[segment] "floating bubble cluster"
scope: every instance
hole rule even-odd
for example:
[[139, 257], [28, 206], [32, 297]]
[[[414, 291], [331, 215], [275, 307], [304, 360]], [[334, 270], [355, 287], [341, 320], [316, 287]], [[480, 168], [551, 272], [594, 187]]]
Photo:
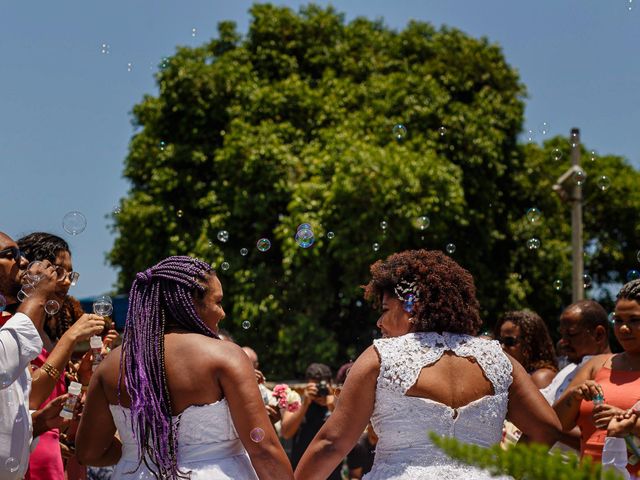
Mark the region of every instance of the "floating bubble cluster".
[[405, 138], [407, 134], [407, 130], [405, 126], [401, 124], [397, 124], [393, 127], [392, 132], [394, 137], [396, 141], [401, 142]]
[[262, 238], [258, 240], [256, 245], [258, 250], [262, 252], [264, 252], [268, 251], [271, 247], [271, 243], [269, 239], [265, 238]]
[[78, 211], [71, 211], [64, 215], [62, 222], [63, 229], [70, 235], [78, 235], [82, 233], [86, 229], [87, 223], [86, 217], [82, 213]]

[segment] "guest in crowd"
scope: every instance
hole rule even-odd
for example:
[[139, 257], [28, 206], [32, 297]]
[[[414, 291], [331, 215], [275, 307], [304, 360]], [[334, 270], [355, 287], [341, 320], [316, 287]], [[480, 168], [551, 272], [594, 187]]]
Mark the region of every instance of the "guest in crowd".
[[504, 314], [495, 327], [495, 337], [501, 344], [506, 352], [518, 361], [530, 375], [535, 385], [541, 389], [549, 385], [558, 371], [553, 344], [548, 330], [542, 318], [537, 314], [529, 310], [511, 311]]
[[[581, 432], [580, 452], [582, 456], [592, 457], [596, 461], [601, 461], [602, 453], [608, 426], [613, 418], [626, 412], [640, 400], [640, 280], [635, 280], [624, 285], [618, 294], [614, 314], [614, 334], [623, 349], [623, 353], [615, 354], [608, 353], [594, 356], [579, 370], [565, 392], [553, 406], [556, 411], [566, 432], [577, 425]], [[640, 469], [640, 464], [629, 467], [629, 473], [636, 474]]]
[[252, 363], [258, 384], [259, 389], [269, 417], [272, 423], [276, 428], [276, 430], [279, 434], [281, 426], [280, 424], [281, 416], [280, 410], [276, 406], [270, 405], [273, 399], [272, 392], [265, 384], [265, 376], [259, 369], [259, 359], [257, 354], [251, 347], [245, 346], [241, 348], [247, 355]]
[[36, 272], [41, 278], [35, 290], [19, 304], [17, 298], [28, 263], [17, 245], [9, 236], [0, 231], [0, 294], [8, 307], [0, 313], [0, 476], [4, 480], [23, 479], [28, 465], [30, 447], [33, 438], [52, 428], [57, 428], [66, 423], [59, 415], [66, 396], [58, 397], [45, 408], [29, 415], [29, 401], [31, 390], [31, 371], [28, 364], [41, 352], [43, 344], [38, 331], [43, 328], [45, 317], [44, 306], [47, 301], [56, 298], [57, 276], [55, 268], [48, 262], [42, 263]]
[[[105, 325], [104, 318], [91, 314], [85, 314], [73, 323], [71, 318], [58, 318], [57, 324], [54, 315], [49, 316], [38, 331], [43, 343], [43, 348], [37, 358], [32, 361], [33, 375], [32, 393], [30, 401], [31, 408], [41, 408], [55, 398], [66, 393], [65, 370], [78, 343], [102, 332]], [[36, 232], [21, 238], [17, 243], [22, 253], [31, 261], [48, 261], [55, 267], [57, 274], [57, 295], [61, 300], [66, 297], [71, 286], [77, 283], [79, 276], [73, 269], [71, 254], [68, 243], [58, 236], [42, 232]], [[60, 431], [56, 428], [42, 434], [29, 460], [29, 467], [25, 480], [65, 480], [64, 466], [60, 444]], [[86, 366], [80, 370], [85, 374], [79, 381], [84, 385], [88, 385], [91, 373], [89, 357], [85, 359]], [[45, 397], [47, 391], [52, 392]]]
[[[331, 389], [332, 373], [329, 366], [319, 363], [313, 363], [308, 366], [305, 375], [307, 384], [301, 398], [301, 406], [296, 412], [283, 412], [281, 435], [286, 439], [293, 438], [291, 460], [293, 468], [297, 466], [307, 447], [328, 418], [335, 407], [335, 397]], [[326, 480], [341, 480], [341, 464], [328, 476]]]

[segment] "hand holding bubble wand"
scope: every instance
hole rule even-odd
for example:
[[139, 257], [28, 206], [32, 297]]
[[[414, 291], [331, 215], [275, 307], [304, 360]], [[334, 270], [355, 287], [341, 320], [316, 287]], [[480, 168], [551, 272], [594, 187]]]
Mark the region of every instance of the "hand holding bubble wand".
[[[50, 264], [48, 261], [33, 261], [28, 265], [27, 269], [22, 277], [22, 286], [17, 295], [18, 301], [22, 303], [28, 298], [36, 293], [37, 286], [44, 277], [46, 269], [50, 267], [54, 268], [56, 275], [56, 281], [60, 281], [60, 268]], [[45, 302], [44, 308], [47, 315], [56, 315], [60, 309], [60, 303], [56, 300], [50, 299]]]
[[[93, 313], [102, 317], [109, 317], [113, 311], [113, 305], [111, 297], [104, 295], [95, 300], [93, 304]], [[95, 370], [103, 359], [103, 355], [102, 351], [103, 347], [103, 342], [101, 336], [95, 335], [90, 338], [90, 347], [93, 359], [92, 362], [92, 371], [96, 371]]]

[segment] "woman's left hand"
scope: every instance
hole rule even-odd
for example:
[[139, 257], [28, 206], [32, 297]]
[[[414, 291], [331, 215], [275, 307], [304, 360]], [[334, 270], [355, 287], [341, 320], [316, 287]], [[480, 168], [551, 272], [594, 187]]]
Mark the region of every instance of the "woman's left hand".
[[592, 418], [596, 428], [603, 430], [607, 428], [611, 420], [617, 415], [621, 415], [625, 413], [625, 410], [619, 408], [611, 405], [606, 404], [594, 405]]
[[614, 417], [609, 423], [607, 429], [607, 437], [623, 437], [627, 435], [632, 434], [637, 420], [636, 414], [635, 413], [628, 417], [619, 415]]

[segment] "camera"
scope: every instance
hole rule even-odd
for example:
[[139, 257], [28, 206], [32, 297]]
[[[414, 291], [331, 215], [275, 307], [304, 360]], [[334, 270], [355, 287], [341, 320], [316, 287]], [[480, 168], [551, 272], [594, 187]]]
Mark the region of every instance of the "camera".
[[328, 385], [326, 381], [322, 380], [317, 385], [317, 396], [320, 397], [325, 397], [329, 395], [329, 389]]

